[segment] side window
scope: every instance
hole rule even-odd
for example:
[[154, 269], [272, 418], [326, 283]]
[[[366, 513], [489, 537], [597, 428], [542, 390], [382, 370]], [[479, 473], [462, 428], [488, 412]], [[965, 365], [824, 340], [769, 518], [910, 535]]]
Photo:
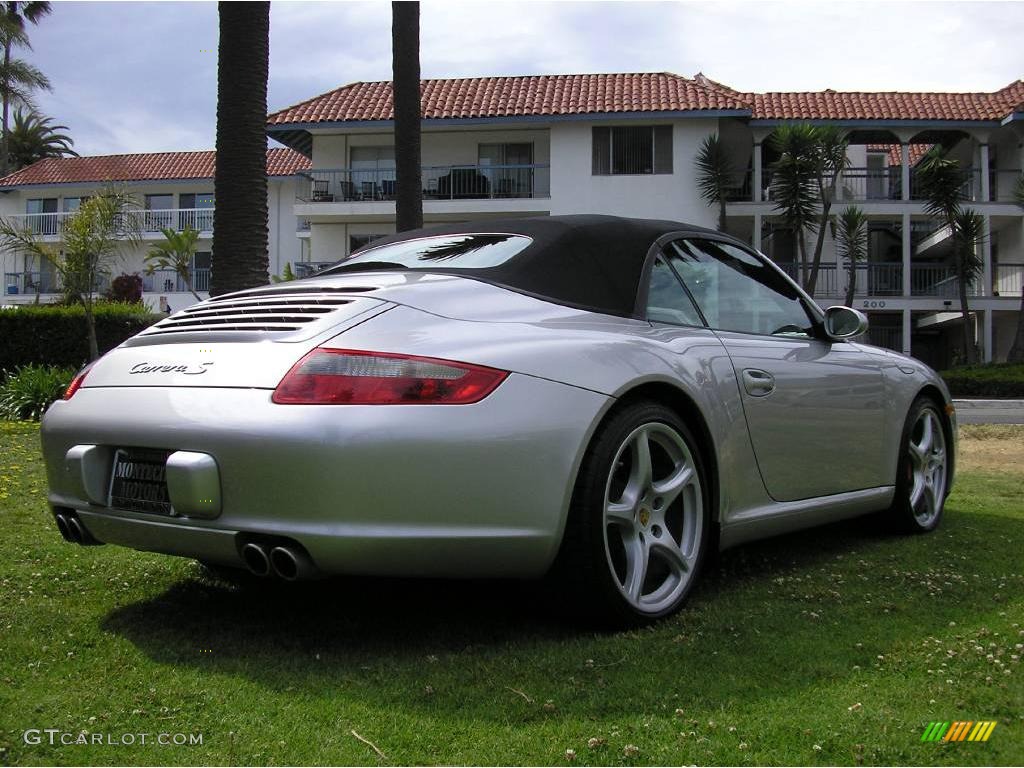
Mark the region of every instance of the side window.
[[691, 239], [675, 241], [666, 248], [666, 257], [680, 275], [710, 326], [714, 329], [764, 335], [807, 337], [812, 335], [813, 323], [796, 290], [758, 257], [740, 248], [719, 241]]
[[654, 322], [704, 327], [700, 316], [679, 280], [668, 265], [660, 257], [655, 260], [651, 270], [647, 301], [647, 320]]

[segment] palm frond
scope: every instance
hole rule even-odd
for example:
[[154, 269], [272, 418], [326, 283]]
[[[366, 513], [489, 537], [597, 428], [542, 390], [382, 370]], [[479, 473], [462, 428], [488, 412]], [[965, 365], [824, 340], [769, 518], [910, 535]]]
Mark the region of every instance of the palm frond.
[[840, 257], [855, 263], [867, 259], [867, 218], [861, 209], [855, 206], [847, 206], [838, 217], [836, 247], [837, 252]]
[[695, 159], [697, 174], [697, 186], [702, 198], [709, 204], [717, 204], [726, 198], [729, 191], [735, 188], [737, 172], [729, 154], [725, 150], [718, 134], [711, 134], [704, 138]]

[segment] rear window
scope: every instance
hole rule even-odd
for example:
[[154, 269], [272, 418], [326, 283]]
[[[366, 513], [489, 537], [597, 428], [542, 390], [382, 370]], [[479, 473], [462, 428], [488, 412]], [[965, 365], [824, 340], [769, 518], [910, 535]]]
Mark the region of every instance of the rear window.
[[514, 234], [458, 234], [414, 239], [368, 248], [357, 253], [317, 275], [321, 275], [349, 271], [376, 270], [416, 270], [485, 269], [501, 265], [522, 251], [532, 243], [532, 238]]

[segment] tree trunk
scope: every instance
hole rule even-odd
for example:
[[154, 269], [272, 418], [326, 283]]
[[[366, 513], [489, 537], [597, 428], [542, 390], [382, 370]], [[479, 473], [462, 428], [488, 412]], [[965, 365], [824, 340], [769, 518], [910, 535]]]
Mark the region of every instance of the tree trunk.
[[1022, 293], [1021, 307], [1018, 313], [1017, 327], [1015, 337], [1007, 356], [1007, 362], [1016, 363], [1024, 363], [1024, 293]]
[[392, 16], [393, 106], [395, 133], [396, 181], [395, 189], [396, 207], [396, 228], [398, 232], [423, 227], [421, 152], [421, 112], [419, 44], [419, 2], [392, 2]]
[[856, 284], [856, 261], [851, 258], [849, 267], [848, 282], [844, 303], [848, 307], [853, 307], [853, 303]]
[[210, 287], [211, 296], [267, 284], [269, 279], [266, 147], [267, 86], [269, 51], [269, 2], [219, 2], [218, 83], [216, 143], [214, 231]]
[[977, 361], [975, 350], [974, 338], [970, 321], [970, 315], [967, 290], [967, 277], [962, 256], [957, 256], [958, 288], [962, 317], [962, 332], [965, 357], [968, 365], [974, 365]]
[[[2, 98], [2, 137], [0, 137], [0, 177], [7, 175], [9, 170], [9, 114], [10, 108], [9, 85], [5, 82]], [[4, 71], [8, 72], [11, 56], [12, 43], [8, 40], [5, 44], [4, 49]]]
[[[797, 232], [797, 238], [799, 258], [798, 277], [798, 282], [804, 285], [806, 291], [807, 283], [807, 253], [805, 233], [803, 227], [800, 227]], [[813, 292], [809, 292], [812, 297], [813, 299]]]
[[89, 361], [91, 362], [98, 359], [99, 355], [94, 313], [93, 312], [93, 305], [91, 296], [83, 296], [83, 305], [87, 328], [87, 336], [89, 351]]
[[718, 231], [725, 233], [726, 229], [727, 214], [726, 211], [726, 199], [723, 191], [719, 198], [719, 216]]
[[813, 297], [816, 286], [821, 260], [825, 235], [825, 230], [828, 224], [829, 215], [831, 207], [831, 202], [830, 195], [822, 195], [822, 209], [819, 221], [817, 235], [812, 260], [810, 274], [805, 289]]

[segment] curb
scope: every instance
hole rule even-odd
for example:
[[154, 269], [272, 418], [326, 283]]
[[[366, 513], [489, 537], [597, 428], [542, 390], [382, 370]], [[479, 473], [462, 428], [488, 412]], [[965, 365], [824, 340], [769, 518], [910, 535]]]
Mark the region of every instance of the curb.
[[959, 409], [984, 408], [982, 409], [1002, 408], [1015, 409], [1019, 408], [1024, 409], [1024, 400], [1016, 399], [1008, 399], [1004, 400], [996, 399], [953, 399], [954, 406]]

